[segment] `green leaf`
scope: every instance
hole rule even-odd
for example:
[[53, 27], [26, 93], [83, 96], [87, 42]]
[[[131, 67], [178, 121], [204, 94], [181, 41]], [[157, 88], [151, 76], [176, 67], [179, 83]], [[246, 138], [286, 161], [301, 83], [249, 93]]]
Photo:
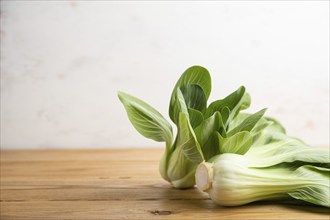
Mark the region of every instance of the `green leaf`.
[[218, 139], [214, 136], [214, 132], [216, 131], [221, 133], [224, 129], [224, 125], [223, 125], [221, 116], [219, 112], [215, 112], [212, 116], [206, 119], [197, 127], [196, 126], [195, 132], [197, 139], [201, 145], [201, 147], [205, 160], [209, 159], [218, 153], [217, 140]]
[[259, 134], [261, 132], [267, 127], [271, 124], [273, 123], [269, 121], [262, 117], [256, 124], [251, 131], [252, 134], [255, 135]]
[[141, 100], [133, 96], [126, 94], [122, 92], [118, 92], [118, 96], [125, 108], [129, 119], [137, 131], [142, 135], [147, 138], [157, 141], [161, 142], [165, 141], [170, 144], [172, 141], [172, 127], [168, 122], [159, 112], [149, 105]]
[[199, 164], [200, 163], [204, 160], [203, 155], [201, 149], [194, 132], [187, 118], [187, 115], [181, 112], [179, 115], [178, 135], [176, 144], [178, 149], [182, 149], [183, 154], [192, 162], [195, 164]]
[[221, 116], [219, 112], [215, 112], [212, 116], [204, 120], [195, 130], [196, 135], [198, 140], [203, 148], [203, 147], [215, 130], [216, 131], [221, 132], [223, 128], [223, 125]]
[[330, 155], [329, 151], [315, 147], [311, 147], [305, 144], [301, 141], [297, 139], [289, 137], [282, 133], [279, 133], [285, 136], [285, 139], [277, 141], [274, 141], [264, 145], [254, 145], [250, 149], [245, 156], [247, 160], [251, 162], [250, 167], [270, 167], [278, 164], [285, 163], [290, 163], [298, 161], [304, 164], [318, 163], [318, 166], [327, 167], [330, 165]]
[[191, 108], [200, 111], [204, 111], [206, 108], [206, 103], [207, 101], [204, 93], [201, 87], [195, 84], [190, 84], [181, 88], [181, 91], [185, 101], [187, 108]]
[[178, 88], [174, 96], [173, 95], [173, 99], [175, 103], [173, 106], [173, 117], [172, 119], [175, 124], [178, 125], [179, 120], [179, 116], [180, 112], [182, 112], [186, 114], [187, 116], [189, 115], [187, 106], [186, 105], [184, 97], [180, 89]]
[[204, 120], [203, 115], [200, 111], [193, 109], [189, 108], [188, 110], [189, 116], [189, 120], [192, 127], [195, 128], [200, 125], [203, 121]]
[[216, 131], [214, 131], [210, 136], [206, 142], [202, 147], [202, 149], [205, 161], [207, 161], [211, 159], [213, 157], [219, 154], [220, 154], [219, 148], [218, 145], [218, 138], [217, 136], [218, 132]]
[[247, 93], [245, 93], [242, 99], [241, 106], [240, 105], [240, 110], [244, 110], [250, 107], [251, 102], [251, 98], [249, 94]]
[[241, 131], [251, 131], [257, 123], [262, 117], [264, 114], [266, 110], [267, 109], [263, 109], [257, 112], [258, 113], [253, 114], [248, 117], [240, 124], [231, 130], [227, 133], [227, 137], [228, 135], [229, 137]]
[[286, 140], [291, 139], [284, 133], [286, 133], [284, 127], [275, 119], [268, 117], [262, 117], [262, 118], [252, 130], [253, 133], [256, 133], [256, 131], [260, 125], [259, 124], [266, 120], [268, 124], [268, 126], [264, 127], [257, 135], [254, 141], [253, 145], [257, 146], [261, 146], [269, 143], [282, 140]]
[[175, 123], [177, 122], [177, 118], [175, 116], [179, 115], [176, 111], [175, 106], [177, 104], [175, 98], [177, 91], [178, 87], [180, 89], [188, 85], [194, 84], [199, 86], [203, 91], [206, 99], [207, 100], [210, 94], [211, 90], [211, 78], [209, 73], [208, 70], [200, 66], [193, 66], [189, 68], [181, 75], [181, 76], [177, 82], [173, 90], [171, 97], [169, 109], [169, 113], [171, 120]]
[[[225, 108], [223, 107], [228, 107], [230, 111], [232, 111], [234, 114], [233, 118], [238, 111], [239, 111], [242, 104], [242, 102], [241, 101], [245, 93], [245, 87], [243, 86], [241, 86], [234, 92], [229, 95], [223, 99], [212, 102], [208, 107], [205, 114], [207, 118], [214, 114], [214, 112], [218, 111], [221, 112], [221, 109]], [[245, 105], [247, 104], [245, 103], [244, 103]]]
[[[226, 125], [228, 120], [231, 113], [230, 109], [227, 107], [223, 107], [220, 112], [221, 114], [223, 124]], [[223, 130], [226, 131], [226, 128]]]
[[286, 132], [286, 131], [284, 127], [279, 121], [274, 118], [269, 117], [265, 117], [265, 118], [267, 121], [272, 122], [272, 132], [280, 132], [285, 134]]
[[313, 180], [311, 184], [303, 186], [288, 193], [291, 197], [296, 199], [301, 200], [318, 205], [324, 206], [330, 208], [330, 186], [329, 182], [330, 176], [330, 169], [322, 168], [309, 165], [305, 165], [300, 167], [294, 172], [299, 178], [303, 178], [307, 180]]
[[[253, 145], [257, 145], [258, 146], [266, 144], [270, 142], [271, 142], [282, 139], [286, 137], [284, 128], [283, 127], [279, 122], [274, 119], [267, 117], [262, 117], [256, 124], [252, 130], [251, 129], [251, 133], [254, 137], [254, 141]], [[229, 131], [241, 124], [244, 120], [252, 115], [253, 114], [245, 113], [241, 113], [229, 123], [228, 128]]]
[[244, 120], [252, 115], [253, 114], [247, 113], [239, 113], [234, 119], [229, 122], [231, 123], [228, 123], [228, 129], [229, 131], [241, 124]]
[[252, 145], [253, 141], [253, 136], [247, 131], [244, 131], [237, 133], [228, 138], [224, 138], [218, 133], [219, 146], [219, 150], [221, 154], [226, 153], [232, 153], [244, 155], [249, 150]]

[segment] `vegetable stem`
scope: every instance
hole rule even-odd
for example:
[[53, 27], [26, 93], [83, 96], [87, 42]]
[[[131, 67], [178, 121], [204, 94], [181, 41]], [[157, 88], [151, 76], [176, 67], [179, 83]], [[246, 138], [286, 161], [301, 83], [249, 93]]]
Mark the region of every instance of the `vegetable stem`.
[[204, 161], [198, 166], [198, 167], [196, 171], [195, 176], [197, 188], [201, 190], [202, 191], [206, 192], [210, 189], [212, 185], [213, 173], [213, 165], [212, 163], [208, 163]]

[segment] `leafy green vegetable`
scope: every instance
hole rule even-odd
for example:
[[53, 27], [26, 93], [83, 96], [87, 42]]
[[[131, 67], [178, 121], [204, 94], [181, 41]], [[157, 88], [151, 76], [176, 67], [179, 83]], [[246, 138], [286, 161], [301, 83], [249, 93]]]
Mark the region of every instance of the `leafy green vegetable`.
[[186, 188], [194, 186], [197, 180], [197, 187], [209, 193], [211, 197], [216, 203], [224, 205], [239, 205], [259, 200], [285, 198], [289, 197], [319, 205], [329, 207], [330, 193], [329, 179], [330, 167], [330, 152], [312, 148], [300, 140], [287, 135], [284, 128], [276, 119], [264, 116], [266, 108], [252, 114], [240, 112], [250, 107], [251, 97], [242, 86], [224, 98], [212, 102], [208, 105], [208, 100], [211, 90], [211, 78], [209, 72], [201, 66], [192, 66], [183, 73], [174, 87], [169, 104], [169, 116], [176, 126], [177, 133], [174, 139], [171, 125], [159, 112], [146, 103], [139, 99], [119, 91], [118, 96], [125, 108], [129, 119], [138, 132], [144, 136], [153, 140], [166, 143], [165, 152], [160, 162], [159, 171], [163, 178], [177, 188]]
[[[287, 199], [290, 197], [330, 208], [330, 188], [329, 183], [330, 173], [330, 169], [325, 167], [329, 162], [329, 157], [323, 161], [315, 158], [321, 154], [313, 154], [315, 149], [308, 150], [312, 155], [306, 155], [298, 158], [301, 164], [297, 166], [290, 164], [282, 164], [283, 160], [291, 161], [288, 156], [285, 156], [286, 153], [281, 154], [282, 160], [278, 160], [273, 161], [274, 158], [270, 157], [263, 158], [256, 155], [249, 157], [246, 155], [227, 153], [219, 155], [213, 158], [211, 162], [203, 162], [198, 167], [195, 176], [198, 188], [208, 193], [213, 201], [220, 205], [229, 206], [241, 205], [260, 200]], [[299, 148], [289, 150], [291, 158], [294, 153], [302, 155]], [[318, 166], [314, 165], [309, 165], [311, 160], [319, 162]], [[268, 146], [259, 146], [267, 151]]]
[[195, 185], [194, 173], [198, 164], [204, 160], [208, 160], [220, 153], [229, 152], [244, 153], [249, 149], [252, 139], [252, 134], [249, 133], [255, 126], [264, 113], [264, 110], [248, 117], [240, 124], [233, 126], [233, 122], [241, 110], [248, 108], [250, 104], [250, 96], [245, 92], [245, 88], [242, 86], [232, 93], [223, 99], [213, 102], [208, 106], [207, 101], [211, 91], [211, 78], [208, 71], [204, 68], [200, 66], [192, 66], [183, 73], [174, 87], [171, 97], [169, 111], [169, 115], [172, 120], [177, 125], [177, 132], [176, 137], [173, 142], [172, 128], [168, 121], [158, 112], [146, 103], [130, 95], [121, 92], [117, 93], [127, 112], [129, 119], [138, 132], [144, 136], [153, 140], [166, 142], [166, 149], [164, 155], [161, 160], [159, 169], [163, 178], [172, 183], [173, 187], [182, 188], [191, 187]]

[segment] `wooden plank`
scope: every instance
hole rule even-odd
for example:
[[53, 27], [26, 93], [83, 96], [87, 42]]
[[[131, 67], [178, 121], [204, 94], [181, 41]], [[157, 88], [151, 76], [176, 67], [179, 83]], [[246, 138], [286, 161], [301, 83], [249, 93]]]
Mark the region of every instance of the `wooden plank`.
[[327, 214], [314, 213], [322, 210], [308, 210], [295, 206], [278, 206], [263, 204], [255, 204], [246, 206], [229, 208], [215, 206], [213, 202], [209, 200], [183, 200], [133, 201], [88, 201], [75, 200], [71, 201], [35, 201], [7, 202], [1, 203], [2, 219], [94, 219], [177, 219], [263, 219], [321, 219], [330, 219]]
[[313, 206], [302, 206], [265, 202], [260, 202], [238, 207], [223, 207], [216, 205], [209, 199], [207, 194], [200, 192], [195, 188], [183, 190], [174, 189], [160, 177], [158, 170], [158, 162], [164, 149], [126, 149], [124, 150], [51, 150], [23, 151], [1, 151], [1, 200], [0, 205], [1, 219], [299, 219], [329, 219], [329, 209]]

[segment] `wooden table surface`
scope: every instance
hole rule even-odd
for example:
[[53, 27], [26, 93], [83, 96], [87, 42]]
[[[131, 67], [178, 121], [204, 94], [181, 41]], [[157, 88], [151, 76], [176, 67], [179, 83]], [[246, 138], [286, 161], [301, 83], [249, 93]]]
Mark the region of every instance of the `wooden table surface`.
[[330, 219], [329, 209], [313, 206], [304, 206], [269, 203], [256, 203], [238, 207], [223, 207], [216, 205], [209, 199], [207, 194], [200, 192], [195, 188], [184, 190], [174, 189], [165, 181], [161, 178], [158, 172], [158, 163], [164, 149], [127, 149], [123, 150], [57, 150], [1, 151], [1, 219], [148, 219], [300, 219]]

